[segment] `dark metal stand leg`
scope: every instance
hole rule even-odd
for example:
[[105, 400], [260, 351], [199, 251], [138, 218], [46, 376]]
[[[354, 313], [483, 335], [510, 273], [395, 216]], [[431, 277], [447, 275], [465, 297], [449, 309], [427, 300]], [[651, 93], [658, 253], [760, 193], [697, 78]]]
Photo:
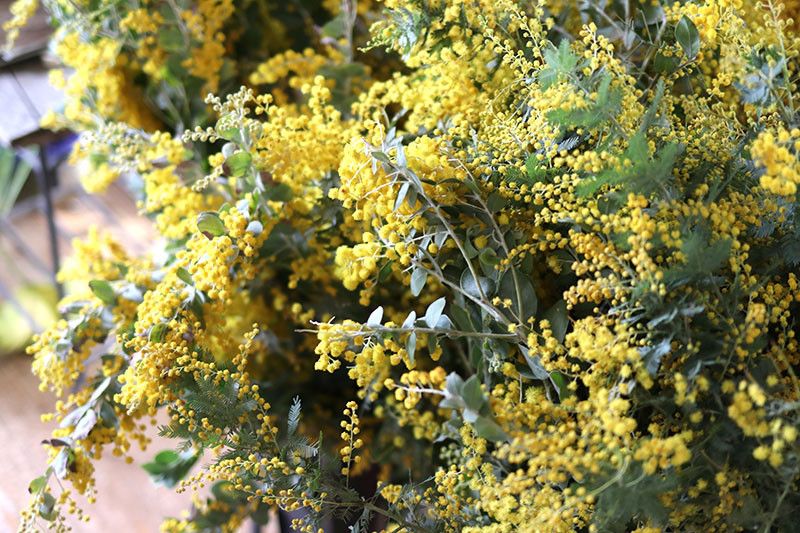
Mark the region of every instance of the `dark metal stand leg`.
[[59, 298], [63, 297], [63, 288], [56, 278], [57, 274], [60, 269], [60, 261], [52, 200], [51, 193], [52, 173], [47, 161], [45, 148], [42, 146], [39, 151], [39, 163], [34, 173], [36, 177], [40, 191], [44, 199], [50, 249], [53, 266], [53, 276]]

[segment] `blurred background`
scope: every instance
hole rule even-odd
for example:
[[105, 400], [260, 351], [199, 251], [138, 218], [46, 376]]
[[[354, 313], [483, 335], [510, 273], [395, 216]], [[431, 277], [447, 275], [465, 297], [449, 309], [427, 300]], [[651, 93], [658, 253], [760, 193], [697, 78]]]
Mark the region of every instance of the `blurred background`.
[[[48, 85], [48, 69], [57, 67], [47, 49], [50, 30], [46, 14], [40, 10], [18, 37], [14, 48], [0, 57], [0, 451], [0, 532], [17, 530], [20, 510], [29, 503], [28, 483], [45, 472], [47, 453], [39, 443], [50, 436], [54, 423], [41, 423], [40, 414], [52, 411], [55, 398], [38, 390], [38, 381], [32, 374], [25, 348], [32, 336], [56, 320], [59, 288], [54, 279], [57, 266], [69, 261], [72, 239], [84, 237], [92, 224], [112, 233], [134, 253], [143, 253], [151, 236], [148, 221], [138, 217], [134, 200], [120, 184], [113, 184], [104, 195], [87, 195], [78, 181], [80, 170], [65, 160], [76, 137], [69, 132], [52, 133], [39, 128], [41, 116], [61, 105], [60, 94]], [[87, 524], [72, 524], [75, 532], [158, 531], [163, 516], [179, 516], [190, 502], [167, 487], [155, 488], [141, 465], [162, 449], [156, 445], [148, 453], [135, 452], [133, 465], [109, 454], [97, 466], [98, 503], [84, 506], [93, 519]], [[0, 0], [0, 25], [9, 17], [10, 0]], [[5, 43], [5, 35], [0, 29], [0, 43]]]

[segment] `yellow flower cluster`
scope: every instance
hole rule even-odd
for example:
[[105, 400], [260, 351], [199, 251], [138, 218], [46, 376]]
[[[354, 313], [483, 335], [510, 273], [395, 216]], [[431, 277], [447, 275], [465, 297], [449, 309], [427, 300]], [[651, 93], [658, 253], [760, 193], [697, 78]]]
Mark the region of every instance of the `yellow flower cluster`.
[[[53, 418], [68, 421], [54, 434], [75, 457], [67, 475], [78, 492], [93, 496], [91, 463], [106, 445], [126, 456], [133, 442], [147, 445], [139, 421], [165, 408], [171, 421], [163, 433], [182, 440], [193, 456], [213, 455], [212, 464], [181, 480], [180, 491], [212, 485], [213, 498], [196, 502], [196, 515], [164, 523], [167, 531], [192, 531], [209, 518], [226, 531], [273, 508], [310, 510], [292, 524], [301, 531], [318, 531], [324, 515], [357, 510], [363, 525], [375, 514], [410, 531], [469, 531], [727, 530], [785, 528], [797, 499], [800, 349], [793, 326], [800, 299], [796, 267], [800, 260], [797, 200], [799, 136], [794, 98], [799, 41], [786, 35], [795, 4], [755, 6], [736, 0], [713, 0], [657, 5], [631, 4], [625, 13], [599, 2], [590, 12], [564, 1], [462, 0], [385, 0], [378, 15], [372, 2], [321, 2], [310, 10], [269, 2], [258, 8], [229, 0], [203, 0], [173, 13], [146, 3], [125, 9], [120, 39], [61, 30], [59, 51], [78, 71], [67, 81], [67, 118], [85, 133], [73, 156], [93, 161], [87, 187], [98, 191], [123, 172], [138, 174], [143, 184], [142, 214], [151, 218], [162, 239], [152, 257], [131, 259], [118, 244], [93, 232], [61, 278], [80, 281], [79, 290], [65, 300], [66, 319], [38, 337], [30, 349], [42, 386], [63, 395], [86, 369], [92, 350], [101, 343], [109, 353], [85, 388], [58, 404]], [[292, 45], [256, 55], [249, 43], [273, 26], [269, 39]], [[33, 505], [46, 507], [48, 488], [39, 488]], [[303, 19], [311, 36], [287, 30]], [[117, 420], [96, 423], [87, 412]]]
[[357, 414], [358, 404], [351, 400], [343, 412], [348, 418], [348, 420], [343, 420], [340, 425], [342, 429], [341, 437], [345, 444], [339, 451], [344, 465], [341, 471], [342, 474], [349, 477], [352, 463], [358, 464], [361, 460], [361, 456], [355, 455], [356, 451], [364, 445], [362, 439], [357, 437], [360, 431], [359, 425], [360, 420]]
[[763, 132], [753, 141], [751, 152], [756, 161], [756, 165], [764, 168], [764, 173], [760, 178], [760, 183], [763, 188], [776, 195], [791, 196], [795, 195], [797, 191], [797, 186], [800, 182], [800, 172], [798, 172], [796, 154], [800, 148], [800, 129], [794, 128], [790, 131], [783, 129], [776, 132]]

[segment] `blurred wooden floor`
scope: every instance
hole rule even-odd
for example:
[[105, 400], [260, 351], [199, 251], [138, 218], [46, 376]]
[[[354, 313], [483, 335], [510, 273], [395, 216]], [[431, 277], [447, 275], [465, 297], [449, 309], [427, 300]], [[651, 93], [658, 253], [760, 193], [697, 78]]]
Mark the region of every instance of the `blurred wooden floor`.
[[[28, 504], [27, 486], [31, 480], [43, 474], [46, 467], [47, 454], [40, 441], [48, 436], [55, 423], [45, 424], [39, 420], [40, 414], [52, 410], [53, 396], [38, 391], [36, 378], [30, 373], [30, 357], [19, 355], [0, 360], [0, 448], [2, 455], [0, 462], [0, 531], [16, 532], [19, 522], [19, 512]], [[127, 465], [124, 460], [107, 453], [97, 465], [97, 503], [90, 505], [78, 496], [78, 501], [91, 516], [89, 523], [71, 523], [74, 532], [157, 532], [162, 518], [166, 516], [178, 516], [191, 502], [167, 488], [154, 486], [139, 465], [150, 460], [155, 450], [170, 448], [169, 443], [156, 443], [150, 452], [133, 451], [135, 462]]]

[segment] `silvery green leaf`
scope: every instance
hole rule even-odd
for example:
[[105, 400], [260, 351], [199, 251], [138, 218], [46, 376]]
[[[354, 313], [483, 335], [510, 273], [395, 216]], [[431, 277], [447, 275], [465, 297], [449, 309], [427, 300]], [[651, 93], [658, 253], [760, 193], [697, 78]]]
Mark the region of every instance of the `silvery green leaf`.
[[382, 306], [379, 306], [371, 313], [366, 323], [367, 326], [371, 326], [373, 327], [381, 325], [382, 317], [383, 319], [384, 310]]
[[433, 302], [428, 308], [424, 317], [425, 321], [429, 328], [436, 328], [445, 306], [446, 301], [444, 297], [442, 297]]

